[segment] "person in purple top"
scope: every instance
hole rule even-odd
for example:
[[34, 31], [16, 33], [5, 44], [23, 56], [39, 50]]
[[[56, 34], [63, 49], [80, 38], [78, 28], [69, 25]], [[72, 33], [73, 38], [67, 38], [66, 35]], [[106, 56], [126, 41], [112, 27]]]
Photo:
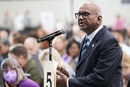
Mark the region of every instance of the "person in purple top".
[[12, 58], [8, 58], [4, 60], [3, 59], [3, 63], [2, 61], [1, 67], [3, 78], [5, 82], [4, 83], [5, 87], [40, 87], [37, 83], [27, 78], [24, 74], [22, 69], [16, 60]]

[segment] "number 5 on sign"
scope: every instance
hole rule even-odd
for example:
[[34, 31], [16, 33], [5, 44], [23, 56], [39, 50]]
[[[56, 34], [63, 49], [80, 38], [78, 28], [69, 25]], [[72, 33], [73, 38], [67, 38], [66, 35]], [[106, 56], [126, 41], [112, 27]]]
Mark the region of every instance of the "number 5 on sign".
[[59, 62], [53, 61], [43, 61], [44, 75], [44, 87], [56, 87], [56, 71], [58, 63]]

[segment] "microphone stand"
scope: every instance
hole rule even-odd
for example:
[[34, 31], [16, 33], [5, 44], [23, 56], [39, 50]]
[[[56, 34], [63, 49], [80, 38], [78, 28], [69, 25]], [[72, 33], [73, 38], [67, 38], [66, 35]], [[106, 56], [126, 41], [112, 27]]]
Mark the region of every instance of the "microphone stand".
[[54, 38], [53, 38], [49, 40], [48, 39], [49, 45], [49, 60], [52, 61], [52, 42]]
[[49, 43], [49, 60], [52, 61], [52, 42], [55, 37], [50, 37], [49, 40], [47, 40]]

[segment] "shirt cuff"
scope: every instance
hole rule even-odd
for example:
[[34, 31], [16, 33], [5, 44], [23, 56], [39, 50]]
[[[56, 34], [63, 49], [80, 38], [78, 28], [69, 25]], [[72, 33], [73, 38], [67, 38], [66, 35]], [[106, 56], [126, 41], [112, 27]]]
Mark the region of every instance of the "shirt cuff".
[[69, 81], [68, 83], [69, 79], [68, 77], [67, 82], [67, 87], [69, 87]]

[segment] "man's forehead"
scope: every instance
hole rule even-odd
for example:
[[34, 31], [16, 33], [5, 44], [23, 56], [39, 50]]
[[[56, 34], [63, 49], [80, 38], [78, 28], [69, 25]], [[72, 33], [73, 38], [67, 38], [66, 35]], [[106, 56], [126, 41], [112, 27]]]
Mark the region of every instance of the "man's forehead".
[[79, 11], [81, 12], [82, 11], [96, 11], [96, 10], [98, 6], [96, 4], [89, 2], [88, 2], [84, 4], [80, 7]]
[[84, 3], [81, 7], [84, 6], [93, 6], [97, 7], [98, 5], [95, 3], [89, 2]]

